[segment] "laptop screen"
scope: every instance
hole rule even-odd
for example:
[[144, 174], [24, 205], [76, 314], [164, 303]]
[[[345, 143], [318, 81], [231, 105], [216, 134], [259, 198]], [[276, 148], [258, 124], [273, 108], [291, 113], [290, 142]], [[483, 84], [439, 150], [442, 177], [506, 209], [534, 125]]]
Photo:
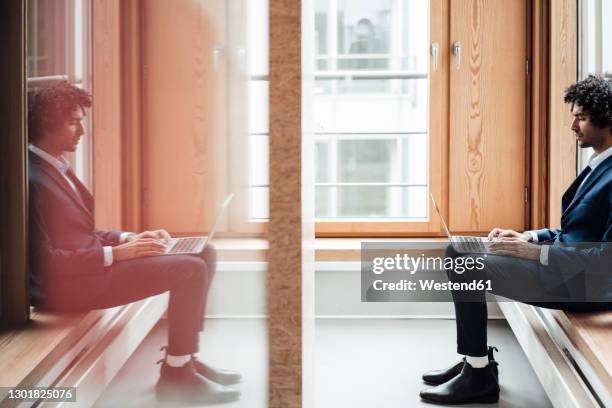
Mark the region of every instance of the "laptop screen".
[[230, 193], [224, 200], [218, 213], [214, 223], [206, 239], [206, 243], [210, 242], [212, 239], [216, 229], [219, 223], [226, 208], [228, 207], [234, 196], [234, 194]]
[[432, 193], [430, 191], [430, 196], [434, 207], [440, 219], [446, 233], [449, 239], [450, 241], [451, 239], [451, 235], [447, 225], [439, 209]]

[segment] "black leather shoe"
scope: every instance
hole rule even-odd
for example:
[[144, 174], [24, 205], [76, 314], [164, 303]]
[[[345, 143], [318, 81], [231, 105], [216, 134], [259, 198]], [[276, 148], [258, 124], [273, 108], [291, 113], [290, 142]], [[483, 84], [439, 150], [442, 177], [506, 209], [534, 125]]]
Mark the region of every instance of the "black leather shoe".
[[[423, 374], [422, 378], [425, 383], [432, 385], [437, 385], [442, 384], [450, 380], [456, 376], [460, 373], [462, 368], [465, 361], [465, 357], [461, 361], [450, 367], [446, 369], [438, 370], [431, 371]], [[488, 354], [489, 364], [492, 365], [493, 372], [497, 380], [498, 377], [498, 364], [494, 358], [493, 352], [499, 350], [493, 346], [488, 346]]]
[[[192, 355], [191, 360], [197, 373], [221, 385], [233, 385], [239, 383], [242, 377], [240, 373], [234, 371], [223, 369], [213, 367], [204, 363]], [[167, 346], [162, 346], [159, 351], [165, 351], [164, 358], [158, 362], [166, 362], [167, 354]]]
[[206, 364], [199, 360], [194, 356], [192, 356], [192, 361], [197, 373], [219, 384], [226, 385], [231, 385], [239, 383], [241, 380], [242, 376], [240, 373], [233, 371], [224, 369], [216, 368]]
[[194, 403], [203, 403], [210, 404], [231, 402], [239, 399], [240, 395], [239, 391], [231, 388], [227, 388], [212, 381], [198, 374], [191, 360], [181, 367], [174, 367], [170, 366], [161, 360], [163, 362], [160, 372], [160, 377], [155, 387], [157, 399], [164, 402], [175, 401]]
[[445, 383], [432, 388], [421, 391], [420, 396], [424, 401], [440, 404], [488, 403], [496, 403], [499, 399], [499, 394], [500, 390], [498, 382], [493, 372], [492, 365], [490, 364], [483, 368], [473, 368], [469, 363], [465, 362], [459, 375]]

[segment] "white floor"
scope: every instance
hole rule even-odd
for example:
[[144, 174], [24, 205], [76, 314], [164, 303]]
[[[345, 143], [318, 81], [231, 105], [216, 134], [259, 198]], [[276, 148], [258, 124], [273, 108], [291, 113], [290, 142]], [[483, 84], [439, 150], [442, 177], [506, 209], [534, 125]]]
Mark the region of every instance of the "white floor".
[[[320, 408], [345, 407], [358, 408], [433, 407], [419, 399], [419, 391], [427, 387], [420, 378], [424, 371], [447, 367], [458, 360], [455, 348], [455, 320], [324, 320], [317, 323], [316, 340], [315, 407]], [[534, 408], [552, 407], [508, 325], [504, 320], [489, 320], [489, 344], [497, 346], [496, 359], [499, 363], [500, 383], [502, 389], [499, 403], [489, 405], [477, 404], [463, 406]]]
[[[240, 371], [244, 379], [237, 387], [243, 393], [240, 401], [222, 405], [225, 408], [248, 408], [267, 407], [267, 355], [266, 324], [264, 319], [207, 319], [206, 330], [200, 336], [200, 359], [214, 366]], [[186, 404], [157, 403], [153, 388], [158, 378], [160, 366], [154, 363], [163, 357], [160, 347], [167, 344], [166, 320], [162, 320], [158, 323], [114, 379], [110, 386], [100, 398], [95, 406], [97, 408], [105, 407], [112, 408], [191, 406]]]
[[[433, 407], [419, 400], [418, 392], [426, 386], [420, 380], [421, 373], [426, 370], [445, 367], [456, 361], [454, 320], [391, 320], [371, 319], [335, 320], [318, 320], [316, 327], [315, 354], [316, 361], [315, 382], [315, 408], [394, 408]], [[266, 328], [264, 319], [208, 319], [207, 330], [201, 337], [201, 358], [217, 366], [239, 370], [245, 379], [238, 386], [242, 393], [242, 400], [222, 406], [230, 408], [265, 408], [267, 399], [267, 377]], [[155, 363], [163, 354], [158, 349], [166, 343], [166, 324], [163, 320], [157, 325], [113, 381], [109, 388], [98, 401], [95, 407], [164, 407], [185, 405], [161, 404], [156, 402], [152, 391], [160, 369]], [[481, 407], [522, 407], [538, 408], [551, 406], [513, 335], [505, 321], [489, 321], [489, 343], [497, 346], [501, 351], [495, 357], [500, 363], [500, 380], [502, 391], [500, 403], [491, 405], [475, 405]]]

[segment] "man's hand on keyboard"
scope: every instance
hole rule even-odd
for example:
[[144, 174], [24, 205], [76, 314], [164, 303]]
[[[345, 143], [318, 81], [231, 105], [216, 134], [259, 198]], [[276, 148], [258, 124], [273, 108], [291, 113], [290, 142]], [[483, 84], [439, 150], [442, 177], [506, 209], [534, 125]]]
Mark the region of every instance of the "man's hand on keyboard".
[[134, 238], [129, 241], [119, 245], [112, 247], [113, 262], [158, 255], [165, 253], [167, 247], [165, 243], [155, 238], [145, 237]]
[[170, 234], [166, 230], [162, 229], [151, 231], [145, 231], [138, 234], [131, 234], [126, 237], [126, 242], [137, 240], [144, 238], [150, 238], [158, 240], [164, 243], [168, 243], [171, 238]]
[[492, 254], [497, 255], [513, 256], [514, 257], [531, 260], [537, 260], [539, 259], [542, 247], [538, 245], [523, 241], [517, 238], [512, 239], [508, 238], [504, 240], [499, 240], [491, 244], [489, 248]]
[[532, 240], [531, 234], [527, 233], [520, 233], [515, 231], [511, 229], [504, 229], [495, 227], [488, 235], [488, 241], [519, 241], [528, 242]]

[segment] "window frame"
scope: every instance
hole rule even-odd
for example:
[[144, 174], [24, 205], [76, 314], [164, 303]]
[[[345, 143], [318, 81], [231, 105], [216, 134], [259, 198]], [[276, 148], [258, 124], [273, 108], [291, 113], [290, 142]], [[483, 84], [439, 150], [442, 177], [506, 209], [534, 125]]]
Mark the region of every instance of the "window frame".
[[[602, 25], [604, 24], [602, 11], [603, 5], [603, 0], [578, 0], [578, 79], [585, 79], [589, 74], [600, 75], [608, 79], [612, 79], [612, 71], [604, 71], [602, 58], [603, 54], [603, 38]], [[592, 148], [582, 149], [577, 149], [577, 174], [581, 172], [586, 166], [593, 152]], [[589, 69], [589, 52], [593, 49], [595, 70]], [[594, 24], [589, 24], [589, 18], [591, 14], [591, 9], [594, 20]], [[591, 33], [591, 27], [593, 31], [593, 37], [589, 38]], [[590, 39], [594, 40], [594, 44], [590, 44]]]
[[[71, 23], [63, 26], [67, 51], [65, 57], [66, 73], [48, 76], [35, 76], [26, 78], [29, 86], [33, 86], [37, 83], [42, 83], [55, 80], [68, 80], [76, 86], [91, 92], [91, 60], [92, 56], [91, 35], [91, 0], [63, 0], [66, 5], [65, 16], [66, 21]], [[87, 137], [82, 138], [76, 152], [72, 152], [65, 155], [78, 178], [91, 190], [93, 186], [92, 151], [93, 126], [91, 118], [88, 114], [84, 119], [85, 125], [85, 133]], [[77, 71], [77, 56], [80, 52], [82, 56], [81, 67], [82, 72]], [[36, 44], [38, 35], [35, 33], [33, 45]], [[81, 24], [79, 27], [77, 21], [80, 13]], [[36, 57], [35, 59], [26, 63], [36, 64]], [[27, 12], [37, 13], [37, 7], [32, 10]], [[78, 34], [82, 34], [82, 39], [78, 41]], [[39, 17], [35, 15], [35, 21]], [[28, 17], [28, 23], [32, 22]], [[81, 50], [77, 50], [80, 44]]]
[[[430, 42], [436, 42], [440, 45], [438, 71], [432, 72], [416, 73], [402, 70], [366, 71], [337, 70], [332, 72], [316, 71], [315, 78], [342, 78], [348, 74], [357, 77], [373, 77], [387, 79], [429, 78], [429, 113], [427, 134], [428, 138], [428, 172], [427, 179], [428, 191], [435, 196], [444, 217], [448, 219], [448, 115], [449, 73], [448, 69], [449, 2], [431, 1], [429, 12], [430, 19], [429, 28]], [[315, 219], [315, 233], [317, 237], [386, 236], [444, 236], [441, 223], [435, 213], [429, 198], [427, 198], [427, 217], [423, 219], [370, 218], [344, 219]], [[239, 200], [243, 207], [237, 206], [230, 211], [229, 233], [237, 234], [265, 234], [267, 230], [267, 219], [249, 219], [251, 205], [250, 196], [248, 200]], [[333, 41], [329, 35], [326, 55], [318, 55], [317, 58], [337, 56], [337, 41]], [[236, 174], [249, 174], [245, 164], [249, 160], [238, 160], [234, 158]], [[242, 178], [233, 174], [231, 181], [233, 191], [240, 191]], [[268, 75], [250, 75], [248, 81], [268, 81]], [[328, 24], [333, 32], [337, 24], [336, 18], [328, 12]], [[403, 138], [410, 132], [393, 133], [397, 139]], [[249, 195], [251, 187], [266, 187], [270, 185], [250, 185], [250, 179], [248, 183]], [[393, 7], [397, 8], [402, 0], [393, 0]], [[244, 152], [232, 152], [234, 156], [244, 157]], [[337, 8], [337, 0], [331, 3], [331, 9]], [[432, 64], [430, 58], [427, 65]]]
[[[428, 170], [427, 181], [428, 191], [435, 196], [443, 216], [448, 220], [448, 85], [448, 32], [449, 6], [448, 2], [431, 1], [429, 7], [429, 44], [436, 42], [440, 45], [438, 71], [432, 71], [430, 57], [428, 71], [424, 77], [429, 79], [429, 104], [428, 109], [429, 113], [427, 133], [428, 141]], [[423, 219], [362, 218], [338, 219], [315, 218], [315, 233], [317, 237], [337, 237], [426, 236], [443, 236], [442, 225], [427, 197], [427, 218]], [[330, 72], [316, 71], [315, 78], [343, 77], [349, 75], [356, 77], [372, 77], [384, 79], [423, 78], [422, 74], [403, 71], [360, 71], [343, 70]], [[325, 56], [335, 56], [334, 48], [337, 42], [328, 40], [328, 48]], [[395, 137], [399, 139], [411, 132], [394, 132]], [[337, 18], [327, 17], [333, 24]], [[397, 7], [398, 0], [394, 0], [394, 7]], [[329, 33], [334, 33], [333, 26]], [[330, 34], [329, 38], [336, 34]]]
[[[228, 101], [247, 101], [243, 109], [228, 110], [226, 119], [228, 123], [229, 145], [234, 147], [225, 152], [229, 162], [227, 183], [230, 191], [236, 195], [228, 209], [226, 228], [220, 229], [217, 235], [221, 237], [246, 236], [265, 236], [268, 230], [268, 219], [252, 218], [251, 192], [253, 188], [262, 187], [269, 188], [269, 184], [251, 184], [250, 173], [249, 145], [252, 137], [269, 137], [269, 125], [266, 132], [251, 132], [249, 121], [249, 114], [251, 98], [250, 92], [252, 83], [264, 83], [269, 91], [269, 65], [251, 67], [250, 55], [269, 56], [268, 34], [269, 30], [268, 24], [263, 23], [257, 19], [262, 18], [269, 23], [268, 0], [258, 1], [248, 1], [245, 8], [229, 8], [227, 17], [228, 31], [236, 34], [228, 37], [228, 48], [235, 51], [235, 58], [228, 59], [227, 70]], [[256, 37], [258, 33], [266, 42], [257, 47], [253, 42]], [[261, 103], [269, 105], [269, 98]]]

